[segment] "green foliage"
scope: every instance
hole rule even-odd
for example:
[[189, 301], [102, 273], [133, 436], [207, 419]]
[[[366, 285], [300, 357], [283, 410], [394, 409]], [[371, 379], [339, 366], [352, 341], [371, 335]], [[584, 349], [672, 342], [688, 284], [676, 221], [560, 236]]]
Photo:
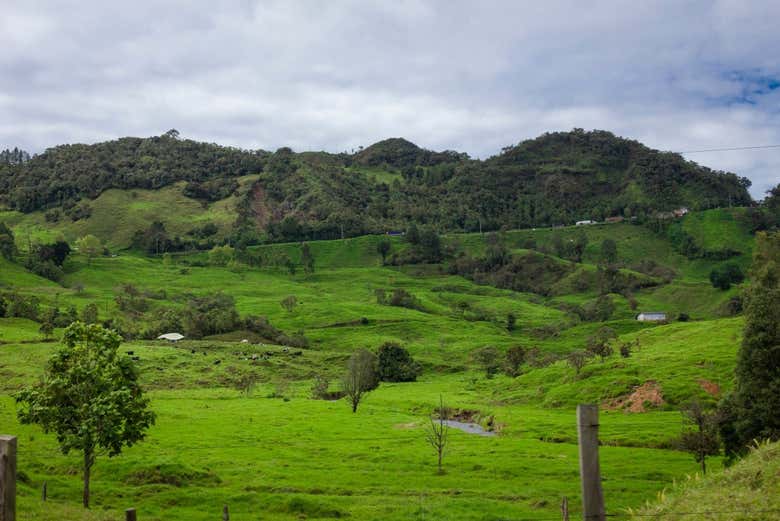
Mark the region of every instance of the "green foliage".
[[82, 452], [84, 459], [84, 506], [89, 507], [89, 473], [99, 452], [106, 451], [109, 457], [118, 455], [125, 446], [130, 446], [143, 439], [146, 431], [154, 423], [155, 415], [149, 409], [149, 402], [138, 383], [138, 373], [130, 359], [116, 353], [121, 340], [117, 333], [97, 325], [87, 325], [77, 322], [65, 329], [62, 346], [47, 363], [45, 379], [35, 386], [26, 388], [16, 394], [20, 422], [39, 424], [45, 432], [56, 434], [61, 450], [66, 454], [72, 450]]
[[82, 237], [76, 241], [76, 246], [81, 253], [87, 256], [89, 262], [91, 262], [93, 258], [103, 253], [104, 248], [100, 240], [96, 236], [89, 234]]
[[780, 439], [780, 358], [778, 354], [780, 350], [780, 232], [765, 233], [758, 233], [751, 275], [752, 281], [750, 286], [745, 292], [745, 326], [742, 343], [738, 356], [736, 372], [736, 383], [734, 391], [724, 402], [721, 432], [727, 453], [731, 455], [743, 453], [750, 442], [755, 439]]
[[386, 342], [380, 346], [377, 355], [377, 367], [379, 380], [389, 382], [408, 382], [415, 381], [421, 372], [421, 366], [414, 360], [406, 349], [399, 344], [394, 342]]
[[385, 264], [387, 257], [390, 252], [392, 248], [391, 242], [387, 239], [381, 239], [377, 244], [377, 252], [381, 255], [382, 259], [382, 263]]
[[497, 348], [493, 346], [486, 346], [475, 350], [472, 354], [472, 358], [480, 367], [484, 371], [486, 378], [490, 379], [494, 377], [501, 367], [501, 354]]
[[363, 399], [365, 394], [377, 388], [379, 385], [380, 380], [377, 368], [377, 357], [372, 353], [364, 349], [358, 349], [352, 353], [347, 363], [346, 372], [342, 378], [341, 385], [342, 391], [349, 401], [351, 405], [352, 413], [356, 412], [360, 403]]
[[601, 252], [602, 258], [606, 264], [614, 264], [617, 260], [617, 245], [615, 241], [611, 238], [607, 238], [602, 241], [601, 248]]
[[182, 316], [182, 324], [188, 337], [201, 338], [205, 336], [233, 331], [239, 326], [240, 322], [238, 313], [235, 307], [235, 299], [230, 295], [219, 292], [190, 298]]
[[732, 283], [741, 283], [744, 279], [744, 275], [738, 265], [730, 262], [719, 266], [711, 271], [709, 277], [713, 287], [724, 291], [730, 289]]
[[304, 270], [306, 274], [310, 274], [314, 273], [315, 267], [315, 260], [310, 247], [309, 244], [304, 242], [301, 247], [301, 261], [303, 265]]
[[0, 255], [8, 260], [12, 260], [17, 251], [13, 232], [6, 224], [5, 222], [0, 222]]
[[82, 310], [81, 317], [81, 321], [86, 324], [94, 324], [98, 323], [98, 307], [96, 303], [92, 302], [85, 306]]
[[701, 463], [702, 474], [706, 474], [706, 456], [714, 456], [719, 454], [721, 445], [718, 435], [718, 411], [712, 408], [708, 409], [697, 399], [686, 405], [682, 412], [685, 427], [680, 439], [680, 448], [692, 454], [696, 462]]
[[216, 246], [211, 249], [208, 254], [209, 261], [212, 265], [219, 266], [225, 266], [235, 258], [235, 249], [228, 245]]
[[521, 346], [512, 346], [507, 351], [505, 368], [507, 376], [515, 377], [520, 374], [520, 369], [526, 359], [526, 350]]

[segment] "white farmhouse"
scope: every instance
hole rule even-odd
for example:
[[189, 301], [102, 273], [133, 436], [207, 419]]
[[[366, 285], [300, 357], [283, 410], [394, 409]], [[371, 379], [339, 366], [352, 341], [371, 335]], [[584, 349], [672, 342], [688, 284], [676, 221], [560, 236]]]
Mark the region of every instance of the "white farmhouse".
[[643, 312], [636, 315], [636, 320], [645, 322], [660, 322], [667, 321], [667, 314], [664, 312]]

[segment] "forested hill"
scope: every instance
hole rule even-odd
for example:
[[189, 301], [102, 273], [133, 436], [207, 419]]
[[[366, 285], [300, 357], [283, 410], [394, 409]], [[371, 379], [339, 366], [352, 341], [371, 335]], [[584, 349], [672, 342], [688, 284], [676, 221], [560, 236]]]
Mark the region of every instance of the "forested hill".
[[[184, 196], [206, 204], [232, 196], [239, 199], [234, 208], [236, 228], [247, 234], [268, 235], [270, 239], [330, 238], [406, 228], [410, 221], [435, 227], [441, 231], [470, 231], [570, 223], [582, 219], [601, 219], [611, 216], [643, 216], [684, 206], [694, 209], [750, 204], [749, 181], [731, 173], [717, 172], [688, 161], [677, 154], [653, 150], [637, 142], [618, 137], [608, 132], [575, 130], [568, 132], [549, 133], [508, 148], [486, 160], [473, 160], [465, 154], [451, 151], [432, 152], [399, 137], [385, 140], [351, 154], [297, 153], [286, 147], [273, 152], [250, 151], [181, 139], [175, 130], [152, 138], [128, 138], [92, 145], [61, 145], [31, 158], [0, 161], [0, 204], [26, 213], [59, 206], [74, 221], [89, 214], [89, 201], [108, 189], [156, 189], [182, 182]], [[255, 174], [251, 189], [239, 191], [239, 177]]]

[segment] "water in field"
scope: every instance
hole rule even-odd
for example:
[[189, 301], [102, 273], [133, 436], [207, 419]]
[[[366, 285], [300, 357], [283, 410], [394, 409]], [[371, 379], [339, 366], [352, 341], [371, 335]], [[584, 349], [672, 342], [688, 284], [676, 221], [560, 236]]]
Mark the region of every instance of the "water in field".
[[445, 420], [445, 422], [449, 427], [457, 429], [470, 434], [474, 434], [482, 436], [496, 436], [496, 433], [491, 431], [487, 431], [480, 425], [476, 423], [469, 423], [452, 420]]

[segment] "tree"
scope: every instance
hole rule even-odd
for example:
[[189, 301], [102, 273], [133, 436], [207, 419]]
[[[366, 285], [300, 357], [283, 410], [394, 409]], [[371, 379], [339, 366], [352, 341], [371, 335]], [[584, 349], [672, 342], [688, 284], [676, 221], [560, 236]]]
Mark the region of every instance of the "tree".
[[588, 243], [588, 239], [587, 235], [584, 231], [580, 229], [575, 235], [573, 242], [572, 247], [573, 260], [578, 263], [582, 262], [582, 258]]
[[43, 315], [39, 331], [46, 339], [50, 338], [55, 328], [55, 322], [57, 313], [57, 309], [48, 309]]
[[587, 362], [588, 357], [589, 353], [581, 350], [577, 350], [572, 352], [567, 355], [566, 359], [568, 364], [575, 369], [575, 374], [578, 375], [580, 374], [581, 370]]
[[130, 446], [144, 438], [147, 430], [155, 421], [155, 415], [149, 408], [149, 399], [145, 397], [138, 383], [138, 372], [129, 357], [119, 355], [117, 351], [121, 338], [118, 333], [98, 325], [87, 325], [77, 321], [65, 330], [62, 346], [47, 363], [44, 378], [37, 385], [21, 390], [15, 397], [19, 405], [18, 416], [22, 424], [39, 424], [46, 433], [52, 432], [56, 434], [62, 453], [67, 454], [74, 449], [83, 454], [83, 506], [88, 509], [90, 497], [90, 473], [98, 455], [106, 454], [110, 457], [120, 454], [124, 446]]
[[526, 350], [521, 346], [513, 346], [508, 349], [506, 355], [506, 372], [508, 376], [515, 377], [520, 374], [520, 366], [525, 362], [526, 354]]
[[602, 258], [606, 264], [614, 264], [617, 260], [617, 246], [615, 241], [611, 238], [607, 238], [602, 241], [601, 248], [601, 252]]
[[599, 330], [588, 338], [586, 350], [593, 355], [600, 357], [602, 362], [607, 358], [613, 354], [613, 350], [610, 344], [610, 340], [617, 338], [617, 333], [611, 328], [607, 326], [602, 326]]
[[297, 298], [293, 295], [289, 295], [280, 301], [280, 306], [284, 309], [290, 314], [294, 309], [297, 304]]
[[744, 275], [738, 265], [730, 262], [712, 270], [710, 273], [709, 277], [713, 287], [724, 291], [730, 289], [732, 283], [741, 283], [744, 279]]
[[81, 317], [81, 321], [87, 324], [94, 324], [98, 323], [98, 306], [94, 302], [86, 305], [82, 310]]
[[387, 256], [390, 252], [392, 247], [391, 242], [386, 238], [382, 238], [377, 244], [377, 252], [381, 255], [382, 259], [382, 264], [385, 265]]
[[11, 230], [4, 222], [0, 222], [0, 255], [8, 260], [12, 260], [17, 251], [13, 232]]
[[420, 242], [420, 233], [418, 227], [413, 221], [408, 228], [405, 235], [406, 240], [409, 244], [416, 245]]
[[315, 270], [315, 260], [310, 248], [309, 244], [304, 242], [302, 245], [301, 256], [301, 261], [303, 265], [304, 272], [307, 274], [312, 274]]
[[375, 355], [364, 349], [360, 349], [352, 353], [348, 361], [346, 371], [342, 379], [342, 390], [350, 402], [353, 414], [355, 413], [365, 393], [369, 392], [379, 386], [379, 380], [376, 367], [377, 365], [377, 359]]
[[421, 370], [419, 363], [415, 362], [407, 350], [398, 344], [393, 342], [386, 342], [380, 346], [378, 353], [378, 375], [381, 381], [394, 382], [406, 382], [415, 381]]
[[695, 461], [701, 464], [702, 474], [706, 474], [706, 457], [720, 454], [720, 441], [718, 437], [718, 427], [717, 410], [706, 410], [699, 400], [693, 400], [682, 411], [684, 423], [684, 429], [680, 439], [680, 445], [683, 450], [693, 454]]
[[428, 431], [426, 435], [426, 439], [436, 452], [437, 456], [437, 465], [439, 474], [443, 473], [442, 463], [449, 438], [448, 410], [444, 405], [442, 397], [440, 395], [440, 404], [430, 416], [430, 423]]
[[780, 413], [780, 350], [780, 232], [761, 232], [756, 235], [753, 263], [751, 271], [751, 285], [744, 293], [744, 312], [745, 322], [742, 343], [737, 359], [735, 386], [733, 392], [725, 398], [722, 405], [720, 433], [724, 443], [727, 456], [731, 457], [744, 453], [749, 443], [756, 439], [780, 440]]
[[88, 264], [91, 264], [91, 260], [96, 256], [102, 253], [103, 249], [103, 246], [100, 240], [96, 236], [89, 234], [82, 237], [76, 241], [76, 246], [81, 253], [87, 256], [88, 260]]
[[516, 315], [512, 312], [507, 313], [506, 326], [507, 331], [514, 331], [516, 328]]
[[490, 379], [497, 373], [500, 368], [500, 362], [499, 364], [500, 354], [498, 349], [492, 346], [486, 346], [473, 352], [472, 356], [475, 361], [485, 372], [486, 378]]

